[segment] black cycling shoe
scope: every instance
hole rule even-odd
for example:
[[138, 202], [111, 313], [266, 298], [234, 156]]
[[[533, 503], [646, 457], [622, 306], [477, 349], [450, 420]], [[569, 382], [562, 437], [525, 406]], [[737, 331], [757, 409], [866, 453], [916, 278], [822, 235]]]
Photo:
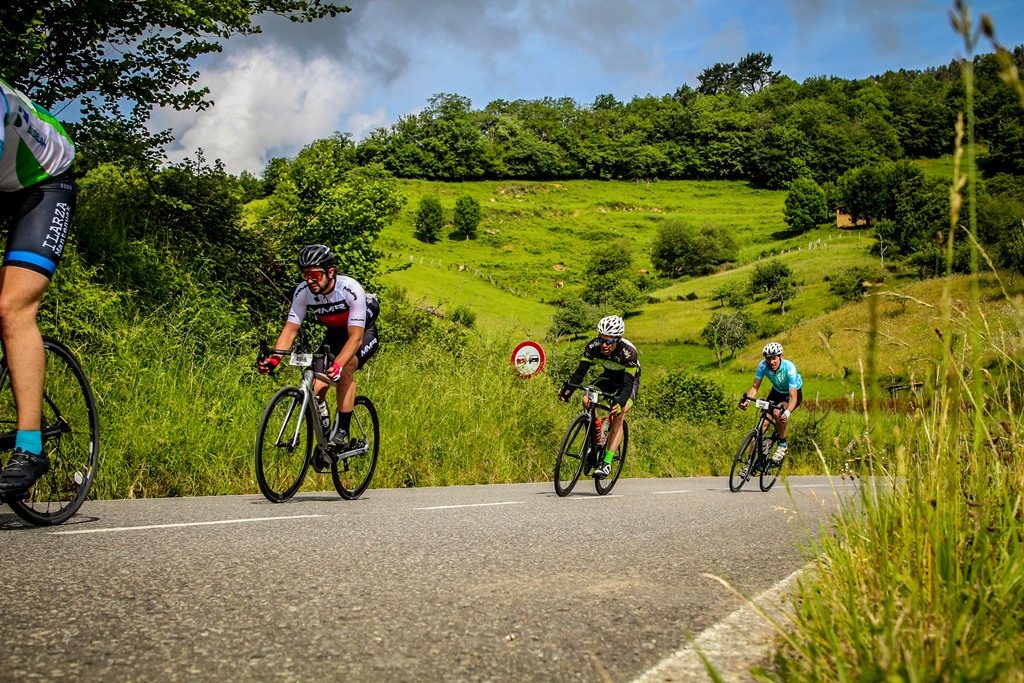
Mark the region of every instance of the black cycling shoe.
[[603, 479], [610, 475], [611, 463], [603, 462], [595, 468], [593, 472], [593, 477], [596, 479]]
[[0, 474], [0, 494], [9, 494], [27, 491], [37, 480], [49, 470], [49, 460], [45, 454], [30, 454], [16, 448], [9, 462]]

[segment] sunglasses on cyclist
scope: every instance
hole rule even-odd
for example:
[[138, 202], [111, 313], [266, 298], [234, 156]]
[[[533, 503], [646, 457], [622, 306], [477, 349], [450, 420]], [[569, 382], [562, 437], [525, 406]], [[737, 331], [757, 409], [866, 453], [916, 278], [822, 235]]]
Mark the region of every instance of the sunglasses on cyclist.
[[600, 337], [600, 342], [602, 346], [609, 346], [613, 345], [617, 343], [621, 340], [621, 337], [616, 337], [608, 338]]
[[310, 269], [302, 272], [302, 276], [306, 281], [314, 280], [318, 280], [324, 275], [326, 271], [322, 269]]

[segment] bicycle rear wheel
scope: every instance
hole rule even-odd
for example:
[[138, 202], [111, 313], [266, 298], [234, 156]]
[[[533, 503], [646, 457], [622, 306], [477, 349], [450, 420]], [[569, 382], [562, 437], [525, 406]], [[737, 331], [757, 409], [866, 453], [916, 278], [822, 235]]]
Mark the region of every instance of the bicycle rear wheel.
[[[59, 342], [44, 338], [45, 369], [41, 427], [45, 453], [49, 460], [49, 469], [33, 486], [23, 498], [7, 501], [20, 518], [34, 525], [44, 526], [60, 524], [74, 515], [87, 498], [98, 469], [99, 451], [99, 425], [96, 404], [89, 382], [79, 362], [70, 350]], [[10, 385], [7, 363], [5, 358], [0, 364], [0, 441], [5, 449], [13, 449], [16, 426], [13, 394]]]
[[624, 419], [623, 424], [623, 438], [618, 452], [613, 459], [608, 477], [594, 480], [596, 489], [599, 495], [604, 495], [610, 492], [619, 478], [626, 457], [628, 446], [628, 424]]
[[757, 460], [757, 429], [749, 431], [737, 451], [732, 463], [729, 480], [729, 484], [731, 492], [738, 492], [742, 487], [753, 475], [754, 465]]
[[554, 466], [554, 484], [557, 495], [563, 497], [569, 494], [577, 483], [583, 469], [585, 460], [588, 455], [590, 436], [588, 426], [588, 421], [585, 415], [578, 415], [570, 425], [562, 442]]
[[277, 503], [284, 502], [291, 498], [301, 487], [309, 466], [312, 443], [312, 426], [302, 411], [303, 393], [295, 387], [286, 387], [281, 389], [272, 397], [263, 414], [256, 439], [255, 464], [257, 482], [261, 491], [268, 500]]
[[349, 433], [349, 448], [340, 454], [338, 462], [332, 464], [331, 472], [335, 488], [341, 497], [350, 500], [358, 499], [370, 484], [377, 464], [379, 444], [379, 422], [376, 410], [370, 399], [364, 396], [356, 396]]

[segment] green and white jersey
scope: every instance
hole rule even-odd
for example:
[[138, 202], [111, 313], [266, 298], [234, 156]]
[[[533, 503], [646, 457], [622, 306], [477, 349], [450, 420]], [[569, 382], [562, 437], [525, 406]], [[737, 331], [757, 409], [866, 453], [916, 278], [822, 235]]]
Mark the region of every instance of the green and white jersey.
[[3, 125], [0, 131], [0, 191], [9, 192], [32, 186], [50, 177], [64, 172], [71, 166], [75, 152], [73, 144], [64, 129], [49, 112], [31, 102], [32, 101], [0, 78], [0, 113], [3, 117]]

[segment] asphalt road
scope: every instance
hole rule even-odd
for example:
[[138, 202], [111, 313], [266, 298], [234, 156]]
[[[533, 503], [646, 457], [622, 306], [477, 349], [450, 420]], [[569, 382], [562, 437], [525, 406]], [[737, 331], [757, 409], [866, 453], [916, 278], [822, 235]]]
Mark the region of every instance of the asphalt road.
[[3, 604], [0, 622], [0, 680], [294, 680], [469, 681], [632, 680], [741, 607], [744, 601], [705, 572], [722, 578], [750, 597], [776, 585], [808, 561], [807, 541], [854, 487], [846, 480], [835, 491], [825, 478], [793, 477], [765, 495], [755, 489], [731, 495], [725, 478], [621, 480], [610, 496], [598, 497], [587, 480], [567, 499], [557, 498], [550, 483], [368, 491], [360, 501], [343, 501], [333, 493], [305, 494], [277, 506], [256, 495], [90, 502], [66, 525], [47, 529], [26, 528], [7, 508], [0, 509], [0, 581]]

